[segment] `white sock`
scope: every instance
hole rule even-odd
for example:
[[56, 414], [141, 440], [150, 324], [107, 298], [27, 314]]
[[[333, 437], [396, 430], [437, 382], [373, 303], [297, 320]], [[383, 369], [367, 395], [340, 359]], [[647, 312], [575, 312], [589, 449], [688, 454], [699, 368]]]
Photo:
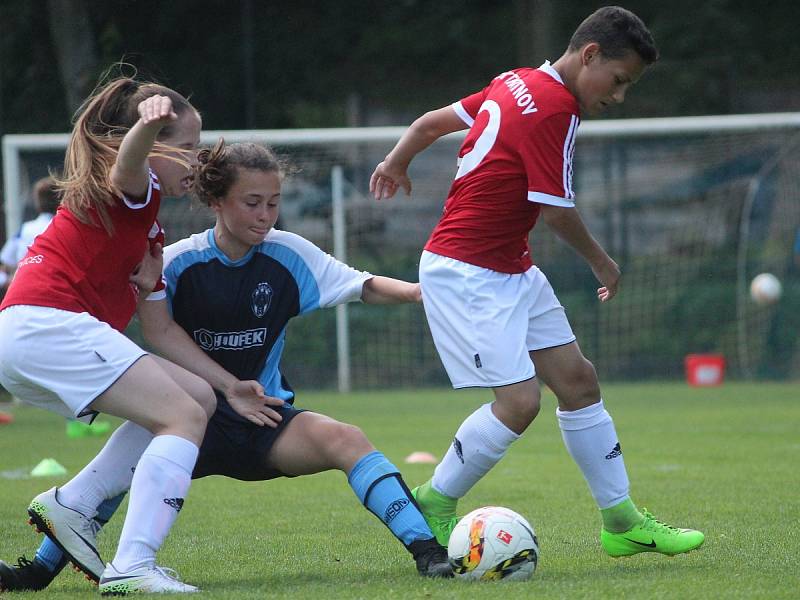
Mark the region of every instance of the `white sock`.
[[581, 470], [600, 509], [604, 509], [618, 504], [629, 496], [629, 482], [616, 431], [611, 417], [605, 409], [602, 399], [597, 403], [577, 411], [556, 411], [564, 442], [570, 454]]
[[152, 433], [132, 422], [126, 421], [112, 434], [99, 454], [71, 480], [59, 488], [59, 501], [66, 506], [74, 509], [89, 517], [93, 517], [99, 504], [107, 498], [112, 498], [129, 489], [135, 467], [145, 449], [153, 438]]
[[195, 444], [183, 438], [172, 435], [155, 436], [140, 458], [134, 474], [129, 496], [129, 506], [116, 554], [112, 562], [118, 572], [126, 573], [141, 567], [152, 567], [155, 563], [155, 555], [169, 531], [182, 506], [190, 485], [192, 471], [196, 462], [199, 450]]
[[492, 413], [491, 403], [487, 403], [470, 415], [460, 426], [450, 447], [442, 460], [436, 468], [432, 480], [432, 485], [435, 490], [452, 498], [461, 498], [501, 459], [511, 444], [520, 437], [506, 426]]

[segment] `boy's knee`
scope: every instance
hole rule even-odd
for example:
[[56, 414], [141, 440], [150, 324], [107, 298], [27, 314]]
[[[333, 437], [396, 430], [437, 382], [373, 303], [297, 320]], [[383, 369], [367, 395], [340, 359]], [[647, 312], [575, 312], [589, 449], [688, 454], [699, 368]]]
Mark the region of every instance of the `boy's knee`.
[[516, 433], [522, 433], [538, 415], [540, 408], [540, 394], [537, 386], [527, 386], [517, 390], [512, 394], [497, 394], [493, 412], [500, 421]]
[[558, 399], [561, 407], [567, 410], [576, 410], [592, 405], [600, 400], [600, 388], [595, 368], [589, 360], [582, 358], [570, 371], [566, 378], [567, 384]]
[[538, 394], [528, 396], [520, 401], [519, 406], [519, 415], [528, 420], [528, 424], [534, 420], [538, 414], [540, 409], [540, 394]]
[[598, 399], [600, 394], [599, 384], [595, 368], [589, 360], [584, 358], [581, 365], [578, 370], [575, 380], [579, 388], [578, 392], [583, 396]]

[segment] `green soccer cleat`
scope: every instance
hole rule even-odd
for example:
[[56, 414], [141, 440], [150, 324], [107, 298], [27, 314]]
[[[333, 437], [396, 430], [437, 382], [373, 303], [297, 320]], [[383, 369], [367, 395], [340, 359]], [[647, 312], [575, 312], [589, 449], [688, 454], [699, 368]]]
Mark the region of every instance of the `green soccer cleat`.
[[69, 560], [92, 581], [97, 582], [105, 569], [98, 550], [97, 536], [101, 526], [92, 518], [87, 517], [81, 513], [64, 505], [59, 502], [57, 488], [54, 487], [33, 499], [28, 508], [29, 522], [37, 531], [46, 535], [58, 546]]
[[658, 520], [644, 508], [643, 512], [644, 520], [627, 531], [620, 533], [612, 533], [603, 528], [600, 535], [601, 544], [606, 553], [615, 558], [637, 554], [643, 552], [655, 552], [671, 556], [691, 551], [701, 546], [705, 540], [703, 532], [690, 529], [683, 529], [670, 526]]
[[66, 431], [67, 437], [74, 439], [94, 436], [99, 437], [105, 436], [111, 429], [111, 423], [106, 421], [96, 421], [90, 424], [75, 420], [68, 420], [66, 426]]
[[455, 511], [457, 500], [441, 494], [432, 488], [430, 481], [411, 490], [411, 494], [418, 506], [426, 522], [439, 543], [446, 548], [451, 534], [458, 521]]

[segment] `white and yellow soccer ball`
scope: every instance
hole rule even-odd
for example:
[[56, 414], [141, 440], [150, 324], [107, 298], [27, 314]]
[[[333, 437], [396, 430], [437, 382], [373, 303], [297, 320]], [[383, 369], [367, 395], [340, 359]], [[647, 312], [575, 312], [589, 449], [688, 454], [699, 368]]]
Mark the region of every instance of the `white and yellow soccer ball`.
[[537, 566], [539, 555], [538, 541], [533, 528], [525, 518], [508, 508], [488, 506], [477, 509], [466, 515], [458, 522], [451, 535], [448, 547], [449, 561], [457, 578], [472, 580], [527, 580], [532, 576]]
[[770, 273], [762, 273], [753, 278], [750, 288], [751, 297], [757, 305], [766, 306], [772, 304], [778, 301], [782, 293], [782, 286], [780, 280], [774, 275]]

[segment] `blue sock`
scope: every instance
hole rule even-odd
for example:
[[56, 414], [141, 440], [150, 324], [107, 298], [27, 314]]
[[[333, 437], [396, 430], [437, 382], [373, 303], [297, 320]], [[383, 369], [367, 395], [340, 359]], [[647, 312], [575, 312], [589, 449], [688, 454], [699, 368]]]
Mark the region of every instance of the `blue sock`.
[[43, 541], [37, 551], [34, 560], [46, 567], [48, 571], [52, 572], [56, 570], [64, 556], [62, 552], [55, 543], [51, 541], [49, 537], [45, 536]]
[[[46, 535], [44, 539], [36, 553], [35, 560], [43, 565], [51, 572], [56, 571], [64, 556], [62, 552]], [[103, 501], [98, 508], [98, 512], [95, 518], [102, 526], [109, 520], [116, 510], [123, 499], [126, 493], [124, 492], [114, 498]]]
[[97, 513], [94, 517], [96, 521], [102, 525], [108, 522], [116, 511], [125, 496], [127, 492], [124, 492], [113, 498], [105, 500], [98, 506]]
[[417, 540], [434, 538], [434, 536], [412, 499], [409, 491], [396, 467], [379, 451], [373, 451], [360, 459], [353, 467], [348, 477], [348, 481], [361, 502], [386, 525], [399, 540], [406, 546]]

